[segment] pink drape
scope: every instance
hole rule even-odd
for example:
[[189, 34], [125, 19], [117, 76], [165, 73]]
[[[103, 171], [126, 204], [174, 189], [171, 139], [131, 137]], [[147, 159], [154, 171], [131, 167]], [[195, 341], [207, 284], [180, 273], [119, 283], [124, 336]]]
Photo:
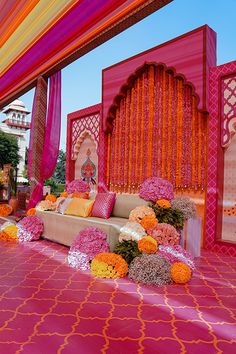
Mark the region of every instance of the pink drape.
[[[44, 143], [41, 162], [40, 169], [40, 179], [32, 193], [28, 208], [32, 208], [42, 199], [43, 195], [43, 188], [44, 180], [50, 178], [54, 171], [57, 161], [59, 149], [60, 140], [61, 118], [61, 72], [57, 72], [57, 73], [50, 77], [50, 85], [49, 98], [45, 131]], [[30, 155], [29, 166], [29, 171], [31, 171], [31, 163], [32, 159]], [[34, 111], [34, 103], [33, 105], [33, 113]]]

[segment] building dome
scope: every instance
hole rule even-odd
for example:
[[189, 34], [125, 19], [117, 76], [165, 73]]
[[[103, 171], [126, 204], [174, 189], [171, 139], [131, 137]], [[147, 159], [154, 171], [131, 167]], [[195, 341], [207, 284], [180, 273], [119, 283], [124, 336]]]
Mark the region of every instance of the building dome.
[[21, 107], [26, 108], [25, 105], [21, 100], [17, 99], [13, 101], [9, 106], [9, 108], [12, 106], [17, 106]]
[[3, 113], [6, 113], [10, 111], [16, 111], [23, 112], [27, 114], [29, 114], [30, 113], [23, 102], [21, 100], [17, 99], [15, 100], [11, 103], [10, 103], [8, 107], [3, 110]]

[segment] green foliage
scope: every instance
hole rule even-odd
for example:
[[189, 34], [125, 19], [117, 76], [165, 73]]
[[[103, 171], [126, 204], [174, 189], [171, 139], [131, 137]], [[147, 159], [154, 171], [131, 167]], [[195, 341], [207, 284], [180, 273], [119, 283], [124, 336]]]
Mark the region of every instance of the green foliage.
[[17, 166], [21, 158], [18, 152], [19, 149], [17, 139], [9, 134], [7, 134], [0, 130], [0, 167], [3, 167], [4, 164], [10, 164], [14, 167], [18, 167]]
[[55, 178], [51, 178], [47, 180], [44, 183], [45, 186], [50, 186], [51, 188], [51, 193], [56, 195], [57, 196], [58, 196], [63, 192], [65, 188], [65, 184], [61, 184], [56, 182], [54, 179]]
[[163, 208], [157, 205], [150, 203], [149, 205], [154, 211], [159, 222], [160, 223], [166, 223], [171, 225], [177, 229], [178, 230], [183, 229], [184, 223], [184, 217], [183, 212], [178, 209], [172, 208]]
[[134, 258], [141, 255], [142, 253], [139, 251], [138, 246], [136, 241], [128, 240], [130, 241], [125, 241], [117, 243], [115, 247], [114, 252], [115, 253], [122, 256], [128, 264], [130, 264]]
[[54, 179], [56, 183], [65, 184], [65, 180], [66, 164], [66, 153], [62, 150], [60, 150], [59, 153], [56, 167], [53, 175], [53, 179]]

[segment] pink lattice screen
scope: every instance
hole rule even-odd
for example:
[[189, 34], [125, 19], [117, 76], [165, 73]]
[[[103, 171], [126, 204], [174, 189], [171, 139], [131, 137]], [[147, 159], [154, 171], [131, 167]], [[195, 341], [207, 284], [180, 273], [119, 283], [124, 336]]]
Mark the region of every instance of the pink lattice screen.
[[102, 105], [98, 104], [93, 106], [68, 114], [67, 130], [67, 146], [66, 169], [66, 181], [68, 182], [74, 179], [75, 175], [75, 161], [77, 157], [80, 147], [84, 139], [89, 135], [95, 143], [98, 151], [99, 135], [100, 116], [101, 118], [100, 109]]
[[232, 122], [235, 116], [235, 109], [236, 86], [231, 84], [235, 80], [236, 74], [236, 61], [234, 61], [223, 65], [215, 67], [210, 70], [210, 101], [209, 110], [210, 114], [209, 119], [209, 135], [208, 142], [209, 146], [208, 153], [208, 169], [207, 192], [206, 219], [206, 228], [205, 247], [211, 249], [231, 255], [236, 256], [236, 245], [221, 241], [222, 225], [223, 184], [223, 180], [224, 152], [223, 148], [229, 144], [232, 133]]

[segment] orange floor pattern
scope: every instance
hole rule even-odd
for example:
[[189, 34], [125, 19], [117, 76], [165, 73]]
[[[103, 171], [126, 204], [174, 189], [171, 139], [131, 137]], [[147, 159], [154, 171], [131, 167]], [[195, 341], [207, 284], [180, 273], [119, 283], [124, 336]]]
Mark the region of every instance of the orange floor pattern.
[[22, 244], [0, 243], [0, 353], [49, 354], [59, 353], [66, 354], [72, 353], [87, 354], [126, 354], [143, 353], [148, 354], [159, 353], [163, 354], [188, 353], [194, 354], [205, 353], [236, 353], [236, 258], [205, 252], [197, 261], [197, 269], [191, 282], [186, 286], [171, 285], [163, 287], [140, 286], [131, 282], [127, 278], [115, 280], [96, 279], [85, 273], [68, 268], [66, 261], [68, 248], [45, 240]]

